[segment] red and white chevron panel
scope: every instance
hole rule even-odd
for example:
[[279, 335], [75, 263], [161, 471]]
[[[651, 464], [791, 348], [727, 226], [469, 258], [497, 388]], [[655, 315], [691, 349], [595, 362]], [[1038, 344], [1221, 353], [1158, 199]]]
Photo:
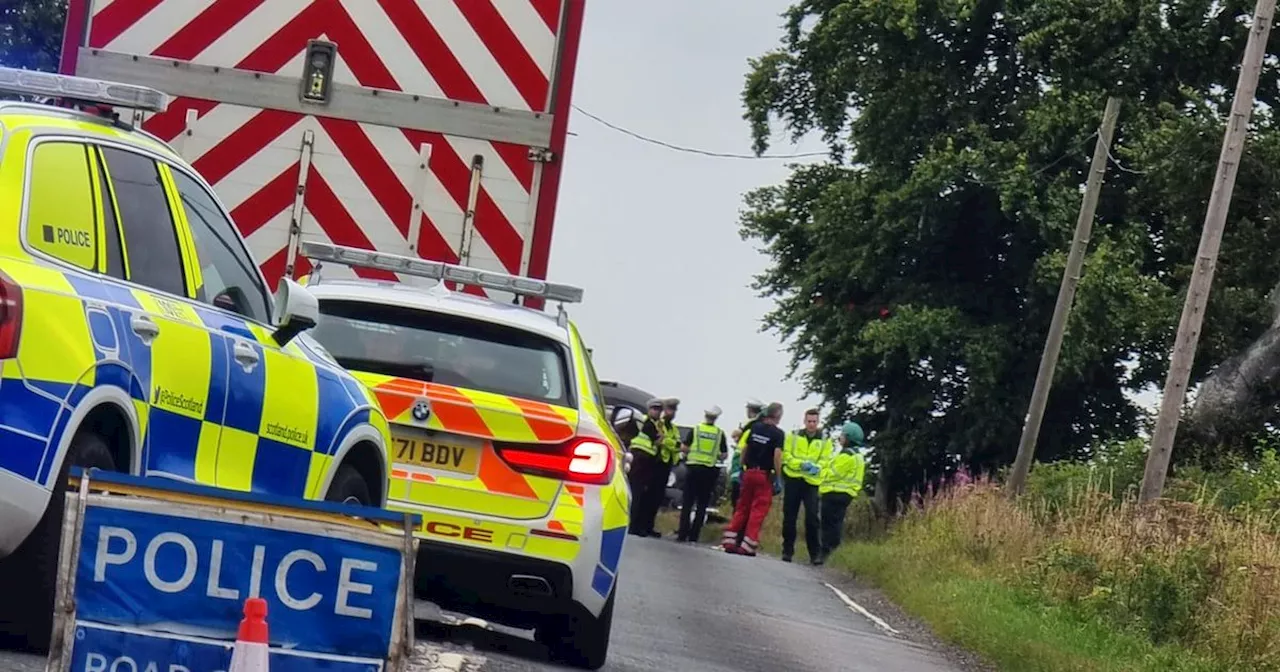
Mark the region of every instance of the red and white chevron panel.
[[[311, 130], [315, 141], [304, 197], [303, 237], [406, 254], [415, 194], [424, 206], [416, 248], [423, 257], [457, 262], [474, 156], [483, 157], [483, 172], [476, 204], [469, 265], [515, 273], [545, 274], [545, 260], [530, 262], [535, 226], [539, 221], [537, 166], [525, 146], [191, 98], [177, 98], [166, 112], [148, 117], [143, 127], [173, 144], [216, 189], [244, 235], [270, 283], [283, 273], [289, 224], [297, 190], [303, 134]], [[90, 3], [86, 46], [120, 53], [156, 56], [207, 65], [300, 77], [307, 40], [326, 39], [339, 45], [334, 81], [529, 112], [550, 112], [562, 0], [72, 0]], [[419, 151], [430, 144], [428, 171], [422, 171]], [[186, 129], [188, 110], [196, 112], [195, 125]]]

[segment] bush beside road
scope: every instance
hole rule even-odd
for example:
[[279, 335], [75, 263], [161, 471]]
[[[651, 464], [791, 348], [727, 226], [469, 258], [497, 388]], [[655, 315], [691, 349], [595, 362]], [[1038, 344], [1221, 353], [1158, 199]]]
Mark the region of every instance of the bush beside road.
[[[971, 651], [1006, 670], [1280, 670], [1280, 520], [1266, 514], [1280, 497], [1280, 459], [1270, 450], [1251, 465], [1236, 464], [1213, 470], [1183, 469], [1169, 485], [1169, 499], [1149, 508], [1138, 507], [1133, 500], [1143, 469], [1141, 445], [1133, 441], [1105, 449], [1094, 466], [1072, 463], [1036, 466], [1025, 497], [1015, 503], [1007, 500], [994, 480], [959, 478], [952, 487], [922, 496], [886, 530], [865, 506], [850, 511], [847, 542], [828, 561], [829, 570], [874, 586], [944, 640]], [[772, 555], [780, 550], [780, 509], [775, 505], [762, 532], [762, 547]], [[723, 525], [707, 525], [702, 542], [717, 543]], [[673, 530], [677, 518], [673, 512], [664, 515], [662, 531]], [[807, 563], [801, 531], [795, 560]]]

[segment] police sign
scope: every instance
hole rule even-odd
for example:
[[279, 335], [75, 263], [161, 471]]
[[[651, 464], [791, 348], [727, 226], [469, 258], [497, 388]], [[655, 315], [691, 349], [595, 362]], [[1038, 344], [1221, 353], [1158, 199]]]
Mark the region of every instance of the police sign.
[[[226, 669], [246, 598], [260, 597], [267, 601], [272, 670], [367, 672], [399, 669], [411, 647], [413, 539], [410, 533], [386, 531], [388, 525], [412, 529], [418, 521], [378, 509], [250, 495], [94, 471], [68, 496], [59, 587], [60, 612], [49, 669], [82, 672], [221, 672]], [[125, 496], [91, 491], [104, 485]]]

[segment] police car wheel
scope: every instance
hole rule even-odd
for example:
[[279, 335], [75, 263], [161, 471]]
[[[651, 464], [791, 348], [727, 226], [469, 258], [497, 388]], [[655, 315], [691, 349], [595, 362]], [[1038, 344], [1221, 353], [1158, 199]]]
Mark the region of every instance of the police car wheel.
[[6, 596], [0, 609], [0, 648], [23, 650], [44, 655], [49, 649], [52, 627], [61, 531], [65, 508], [66, 482], [70, 466], [95, 467], [108, 471], [116, 471], [116, 465], [106, 440], [90, 431], [82, 431], [73, 440], [43, 516], [26, 540], [0, 564], [0, 593]]
[[592, 617], [584, 612], [576, 615], [558, 617], [535, 629], [535, 640], [547, 647], [553, 659], [577, 667], [594, 670], [603, 666], [607, 659], [615, 599], [617, 589], [616, 585], [598, 617]]
[[326, 497], [326, 501], [369, 506], [373, 505], [370, 489], [363, 477], [356, 468], [348, 464], [342, 464], [335, 474]]

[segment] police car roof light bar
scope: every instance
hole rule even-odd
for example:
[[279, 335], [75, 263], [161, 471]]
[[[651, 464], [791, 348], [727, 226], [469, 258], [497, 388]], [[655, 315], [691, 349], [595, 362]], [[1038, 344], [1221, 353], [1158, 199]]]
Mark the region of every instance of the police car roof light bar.
[[96, 79], [0, 66], [0, 92], [15, 94], [53, 97], [82, 102], [114, 106], [151, 112], [162, 112], [167, 108], [168, 98], [166, 94], [148, 87]]
[[583, 300], [584, 290], [579, 287], [441, 262], [313, 241], [303, 241], [300, 245], [300, 254], [314, 261], [331, 262], [350, 266], [371, 268], [420, 277], [510, 292], [518, 295], [539, 297], [550, 300], [577, 304]]

